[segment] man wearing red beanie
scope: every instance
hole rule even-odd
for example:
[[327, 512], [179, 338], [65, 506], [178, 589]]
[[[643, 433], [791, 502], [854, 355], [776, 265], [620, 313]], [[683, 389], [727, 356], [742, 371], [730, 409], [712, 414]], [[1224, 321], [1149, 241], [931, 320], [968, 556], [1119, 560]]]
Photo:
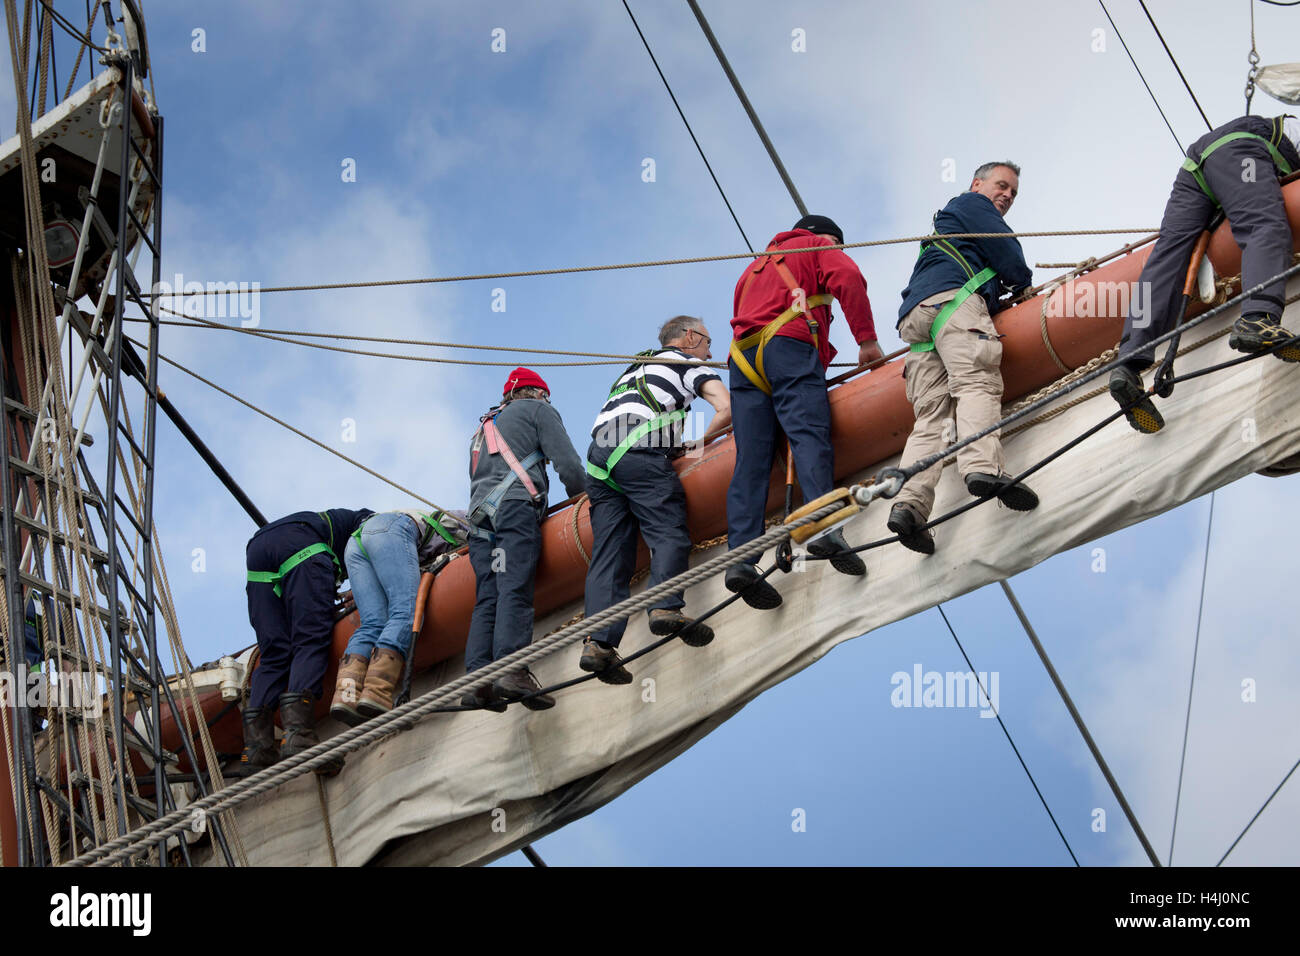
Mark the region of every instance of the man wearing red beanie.
[[[537, 372], [521, 367], [510, 372], [504, 385], [502, 402], [484, 415], [471, 446], [470, 469], [471, 489], [469, 554], [476, 578], [476, 598], [465, 654], [466, 672], [477, 670], [531, 643], [533, 630], [535, 570], [541, 547], [541, 521], [546, 511], [549, 488], [545, 468], [549, 459], [571, 497], [585, 489], [585, 469], [567, 434], [560, 415], [549, 403], [549, 388]], [[462, 699], [462, 704], [503, 711], [507, 702], [521, 700], [529, 709], [540, 710], [554, 706], [554, 698], [539, 693], [540, 685], [526, 666], [499, 676], [491, 685], [477, 688]]]

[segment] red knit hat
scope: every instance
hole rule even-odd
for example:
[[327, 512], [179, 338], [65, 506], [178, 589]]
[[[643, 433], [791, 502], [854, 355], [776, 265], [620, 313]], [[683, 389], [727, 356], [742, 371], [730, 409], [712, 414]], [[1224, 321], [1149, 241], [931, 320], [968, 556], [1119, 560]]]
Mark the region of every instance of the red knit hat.
[[518, 388], [529, 387], [541, 388], [549, 394], [550, 390], [544, 380], [535, 372], [528, 368], [520, 367], [510, 372], [503, 388], [503, 396]]

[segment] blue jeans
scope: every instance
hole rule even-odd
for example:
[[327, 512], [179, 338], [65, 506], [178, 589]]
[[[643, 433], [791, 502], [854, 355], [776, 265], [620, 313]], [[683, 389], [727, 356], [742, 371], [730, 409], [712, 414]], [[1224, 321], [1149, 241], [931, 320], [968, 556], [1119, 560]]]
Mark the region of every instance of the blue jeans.
[[420, 574], [417, 555], [419, 529], [409, 515], [391, 512], [374, 515], [366, 521], [360, 532], [360, 547], [356, 538], [350, 538], [344, 555], [352, 590], [360, 617], [360, 624], [349, 640], [345, 653], [368, 657], [376, 645], [387, 648], [405, 656], [410, 644]]
[[[834, 490], [830, 416], [825, 371], [812, 344], [784, 336], [775, 336], [765, 348], [765, 371], [773, 389], [771, 397], [756, 387], [730, 362], [730, 394], [737, 461], [727, 495], [728, 547], [732, 550], [764, 533], [764, 520], [773, 479], [772, 470], [777, 447], [778, 429], [784, 431], [791, 445], [802, 500], [806, 503]], [[754, 348], [744, 353], [753, 364]]]

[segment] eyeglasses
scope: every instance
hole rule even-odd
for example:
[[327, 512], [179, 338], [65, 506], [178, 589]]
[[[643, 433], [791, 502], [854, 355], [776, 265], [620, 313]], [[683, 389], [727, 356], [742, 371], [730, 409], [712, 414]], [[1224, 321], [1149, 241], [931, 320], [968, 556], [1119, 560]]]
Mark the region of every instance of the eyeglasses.
[[689, 331], [701, 337], [706, 345], [711, 345], [712, 338], [697, 329], [691, 329]]

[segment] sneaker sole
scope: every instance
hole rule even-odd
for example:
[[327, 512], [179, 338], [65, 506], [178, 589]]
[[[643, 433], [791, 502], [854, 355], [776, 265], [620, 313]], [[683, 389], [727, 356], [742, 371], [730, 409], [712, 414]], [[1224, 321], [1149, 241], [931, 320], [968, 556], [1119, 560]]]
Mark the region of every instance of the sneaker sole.
[[747, 585], [739, 587], [734, 587], [724, 582], [724, 586], [733, 593], [739, 594], [746, 604], [752, 608], [760, 610], [770, 610], [779, 607], [783, 602], [781, 595], [775, 588], [764, 580], [757, 580]]
[[503, 703], [492, 703], [488, 704], [484, 703], [473, 694], [467, 694], [460, 699], [460, 706], [472, 709], [486, 710], [498, 713], [504, 713], [507, 709], [507, 705]]
[[713, 629], [706, 624], [696, 623], [684, 629], [678, 636], [683, 642], [691, 647], [703, 647], [712, 642], [715, 636]]
[[594, 674], [599, 681], [612, 686], [621, 686], [631, 683], [634, 676], [621, 665], [612, 668], [596, 669], [585, 661], [580, 661], [580, 669], [586, 672]]
[[[1230, 334], [1228, 344], [1231, 349], [1248, 354], [1254, 354], [1267, 351], [1278, 343], [1269, 344], [1257, 338], [1240, 336], [1236, 334]], [[1292, 363], [1300, 362], [1300, 345], [1291, 345], [1277, 351], [1274, 356], [1285, 362]]]
[[865, 576], [867, 572], [864, 562], [856, 553], [843, 551], [828, 551], [813, 545], [808, 548], [809, 553], [815, 557], [828, 559], [831, 565], [837, 572], [851, 576]]
[[330, 714], [331, 717], [351, 727], [358, 726], [368, 718], [355, 709], [343, 706], [331, 707]]
[[1145, 434], [1154, 434], [1164, 427], [1164, 420], [1151, 401], [1144, 393], [1130, 386], [1118, 389], [1110, 388], [1112, 397], [1122, 406], [1128, 406], [1132, 402], [1138, 402], [1131, 407], [1125, 407], [1124, 416], [1132, 428]]
[[1000, 492], [997, 497], [1005, 505], [1012, 510], [1026, 512], [1034, 510], [1039, 505], [1039, 499], [1035, 493], [1021, 485], [1013, 485]]

